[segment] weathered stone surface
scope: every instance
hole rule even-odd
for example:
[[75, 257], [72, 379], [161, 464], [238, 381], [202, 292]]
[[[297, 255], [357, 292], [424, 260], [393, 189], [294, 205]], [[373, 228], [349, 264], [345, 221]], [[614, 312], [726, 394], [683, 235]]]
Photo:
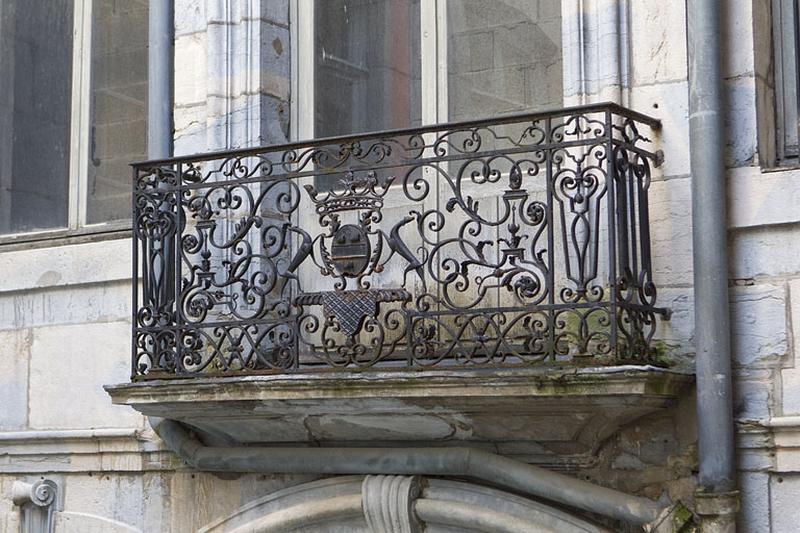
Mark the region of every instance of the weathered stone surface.
[[753, 40], [754, 36], [753, 26], [754, 6], [753, 0], [728, 0], [722, 4], [722, 17], [725, 22], [722, 26], [722, 45], [724, 52], [722, 58], [722, 75], [726, 78], [739, 76], [752, 75], [754, 68]]
[[691, 287], [668, 287], [658, 289], [658, 305], [671, 309], [672, 313], [669, 321], [658, 321], [655, 337], [655, 345], [667, 355], [682, 355], [693, 354], [695, 350], [693, 343], [694, 329], [694, 295]]
[[174, 19], [175, 33], [176, 37], [186, 34], [197, 32], [204, 31], [207, 23], [206, 18], [206, 0], [175, 0], [174, 5]]
[[[143, 490], [142, 484], [143, 480], [142, 476], [133, 474], [117, 474], [112, 477], [101, 474], [97, 475], [67, 476], [62, 489], [64, 493], [64, 509], [72, 510], [123, 523], [129, 526], [139, 525], [144, 511], [144, 502], [140, 496]], [[81, 523], [80, 519], [75, 517], [74, 522]], [[79, 531], [76, 527], [70, 531]]]
[[800, 368], [790, 368], [781, 370], [782, 410], [782, 414], [787, 415], [800, 415]]
[[735, 112], [725, 113], [724, 135], [726, 135], [726, 165], [730, 167], [746, 166], [754, 163], [757, 157], [757, 118], [754, 103], [756, 99], [755, 88], [755, 77], [738, 77], [725, 80], [724, 84], [728, 104]]
[[797, 504], [800, 499], [800, 475], [796, 474], [783, 474], [781, 475], [773, 475], [770, 479], [770, 487], [771, 521], [772, 531], [781, 532], [795, 531], [800, 523], [800, 505]]
[[2, 353], [0, 368], [0, 429], [7, 430], [24, 428], [28, 421], [28, 396], [29, 392], [28, 379], [28, 364], [32, 339], [32, 331], [28, 329], [17, 329], [8, 331], [0, 331], [0, 353]]
[[130, 240], [126, 239], [115, 240], [56, 247], [14, 251], [4, 251], [0, 256], [0, 270], [3, 274], [3, 282], [0, 286], [0, 292], [20, 291], [50, 287], [62, 287], [99, 282], [130, 280], [132, 256]]
[[139, 533], [141, 530], [118, 521], [95, 515], [83, 513], [57, 512], [54, 517], [55, 529], [58, 533], [82, 533], [100, 531], [107, 533]]
[[[30, 352], [30, 389], [29, 424], [31, 428], [136, 427], [141, 423], [141, 418], [130, 410], [111, 405], [104, 401], [103, 383], [129, 379], [130, 371], [128, 358], [124, 355], [129, 352], [130, 324], [122, 322], [114, 322], [37, 328], [33, 330]], [[115, 357], [109, 355], [114, 353], [121, 355]]]
[[64, 288], [54, 287], [43, 290], [6, 293], [0, 293], [0, 330], [31, 328], [53, 325], [74, 324], [89, 322], [104, 322], [129, 320], [131, 315], [131, 289], [130, 280], [96, 283]]
[[289, 0], [272, 0], [265, 2], [261, 2], [261, 17], [266, 20], [274, 24], [285, 26], [289, 24]]
[[[736, 228], [759, 226], [773, 226], [781, 224], [800, 222], [800, 205], [796, 200], [800, 195], [800, 171], [791, 169], [779, 172], [763, 172], [760, 167], [745, 166], [728, 170], [728, 181], [729, 223], [731, 227]], [[780, 231], [782, 227], [773, 227], [769, 230]]]
[[107, 387], [115, 402], [128, 404], [146, 414], [174, 418], [215, 435], [224, 434], [242, 443], [315, 442], [456, 442], [484, 443], [521, 442], [545, 443], [548, 450], [569, 444], [572, 454], [588, 454], [608, 436], [629, 421], [667, 408], [692, 379], [687, 375], [650, 368], [623, 367], [619, 369], [552, 370], [516, 369], [501, 371], [466, 371], [390, 372], [257, 376], [145, 382]]
[[653, 273], [654, 281], [658, 287], [690, 285], [693, 273], [692, 240], [691, 226], [684, 222], [691, 217], [691, 203], [690, 178], [656, 181], [651, 184], [649, 200], [650, 204], [650, 231], [652, 247]]
[[794, 366], [800, 369], [800, 357], [798, 354], [798, 348], [800, 348], [800, 279], [789, 280], [790, 300], [790, 311], [791, 333], [793, 342], [792, 346], [794, 350]]
[[748, 420], [762, 420], [770, 417], [770, 407], [773, 403], [773, 372], [769, 370], [741, 370], [736, 373], [734, 383], [733, 413], [735, 419]]
[[690, 173], [689, 152], [688, 105], [688, 86], [686, 80], [679, 80], [674, 82], [651, 85], [633, 86], [630, 91], [631, 107], [661, 120], [663, 127], [654, 140], [656, 149], [663, 150], [665, 157], [663, 165], [654, 171], [654, 177], [687, 177]]
[[731, 265], [730, 272], [731, 277], [739, 279], [766, 277], [796, 276], [800, 275], [800, 264], [795, 260], [800, 254], [800, 240], [797, 236], [800, 231], [800, 224], [793, 224], [776, 227], [761, 227], [738, 230], [731, 233], [730, 261]]
[[687, 79], [686, 54], [686, 30], [684, 5], [670, 2], [642, 1], [634, 1], [629, 4], [633, 39], [637, 46], [631, 46], [631, 55], [634, 85], [646, 85]]
[[737, 365], [752, 367], [773, 365], [779, 359], [786, 356], [788, 349], [788, 339], [786, 317], [786, 293], [783, 286], [765, 284], [753, 286], [734, 287], [730, 292], [733, 361]]
[[204, 33], [192, 33], [194, 34], [176, 38], [175, 43], [175, 77], [176, 81], [174, 98], [176, 130], [179, 120], [179, 116], [185, 112], [183, 108], [190, 105], [196, 105], [205, 101], [206, 97], [206, 54], [207, 41]]

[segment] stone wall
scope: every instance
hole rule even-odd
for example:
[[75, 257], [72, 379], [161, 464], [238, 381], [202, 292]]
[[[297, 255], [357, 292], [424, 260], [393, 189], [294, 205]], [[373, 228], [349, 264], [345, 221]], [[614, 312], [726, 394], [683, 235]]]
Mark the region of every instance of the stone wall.
[[[12, 481], [51, 477], [61, 484], [59, 508], [125, 523], [145, 531], [187, 531], [230, 512], [247, 501], [309, 478], [247, 475], [228, 479], [186, 471], [162, 446], [134, 410], [112, 405], [101, 385], [129, 380], [130, 326], [130, 240], [122, 239], [59, 245], [0, 249], [0, 407], [0, 531], [15, 531], [19, 515], [6, 497]], [[763, 169], [770, 130], [769, 108], [760, 104], [769, 85], [769, 0], [730, 0], [724, 3], [725, 78], [728, 104], [727, 141], [731, 302], [742, 513], [741, 531], [790, 531], [800, 518], [800, 368], [795, 359], [800, 329], [800, 169]], [[585, 3], [588, 35], [631, 35], [616, 42], [616, 60], [603, 52], [614, 39], [580, 50], [565, 45], [564, 86], [566, 103], [612, 99], [661, 119], [664, 127], [657, 141], [666, 161], [652, 182], [650, 196], [653, 257], [660, 304], [673, 309], [672, 321], [660, 325], [657, 338], [679, 366], [691, 366], [693, 351], [692, 254], [685, 13], [683, 3], [658, 0], [597, 0]], [[286, 141], [289, 128], [289, 1], [248, 1], [176, 0], [175, 149], [177, 154]], [[660, 487], [673, 496], [689, 501], [694, 487], [694, 406], [687, 400], [669, 420], [636, 422], [600, 447], [596, 463], [577, 473], [604, 484], [657, 498]], [[562, 0], [563, 13], [576, 13], [578, 1]], [[582, 60], [588, 78], [583, 86], [575, 80]], [[571, 19], [565, 21], [564, 41], [574, 38]]]

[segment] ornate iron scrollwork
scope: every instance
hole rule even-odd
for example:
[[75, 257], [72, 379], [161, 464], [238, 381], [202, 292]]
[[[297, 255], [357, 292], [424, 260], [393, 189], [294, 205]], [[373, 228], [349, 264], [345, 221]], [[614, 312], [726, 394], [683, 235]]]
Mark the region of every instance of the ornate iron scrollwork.
[[[133, 374], [149, 378], [172, 374], [279, 371], [325, 367], [511, 365], [588, 360], [594, 363], [651, 361], [656, 315], [669, 312], [657, 307], [650, 254], [648, 196], [651, 172], [660, 160], [640, 131], [657, 124], [654, 120], [611, 104], [569, 110], [358, 136], [180, 159], [135, 167], [134, 212], [138, 279], [142, 279], [143, 299], [136, 302]], [[337, 185], [320, 191], [309, 183], [319, 178]]]

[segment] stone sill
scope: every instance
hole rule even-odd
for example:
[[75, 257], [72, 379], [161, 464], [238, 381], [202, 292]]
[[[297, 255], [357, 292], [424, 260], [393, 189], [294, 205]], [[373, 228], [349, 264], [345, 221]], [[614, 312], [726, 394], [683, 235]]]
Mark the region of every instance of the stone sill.
[[623, 366], [570, 368], [520, 368], [461, 370], [338, 372], [259, 375], [143, 381], [104, 386], [115, 404], [138, 405], [176, 399], [183, 394], [201, 395], [203, 400], [230, 399], [244, 395], [250, 400], [267, 400], [312, 399], [394, 397], [468, 396], [524, 396], [644, 394], [659, 394], [674, 395], [676, 385], [678, 389], [694, 378], [689, 374], [651, 366]]
[[293, 374], [166, 380], [120, 384], [105, 387], [114, 403], [129, 405], [144, 414], [179, 420], [197, 429], [208, 441], [268, 445], [372, 445], [376, 444], [435, 445], [474, 445], [534, 462], [564, 461], [564, 455], [584, 457], [593, 453], [599, 444], [623, 426], [639, 418], [668, 410], [693, 382], [693, 375], [647, 366], [620, 366], [591, 368], [534, 368]]

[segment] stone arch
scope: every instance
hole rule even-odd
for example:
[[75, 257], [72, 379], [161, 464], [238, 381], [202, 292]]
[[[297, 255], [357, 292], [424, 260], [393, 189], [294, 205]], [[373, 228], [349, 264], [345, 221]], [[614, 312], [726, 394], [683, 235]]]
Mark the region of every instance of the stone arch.
[[599, 533], [607, 530], [582, 518], [546, 504], [478, 484], [442, 479], [411, 476], [345, 476], [314, 481], [278, 491], [245, 505], [232, 514], [200, 529], [201, 533], [272, 533], [298, 531], [306, 533], [417, 533], [423, 530], [427, 533], [484, 532], [499, 533], [562, 532], [584, 532]]

